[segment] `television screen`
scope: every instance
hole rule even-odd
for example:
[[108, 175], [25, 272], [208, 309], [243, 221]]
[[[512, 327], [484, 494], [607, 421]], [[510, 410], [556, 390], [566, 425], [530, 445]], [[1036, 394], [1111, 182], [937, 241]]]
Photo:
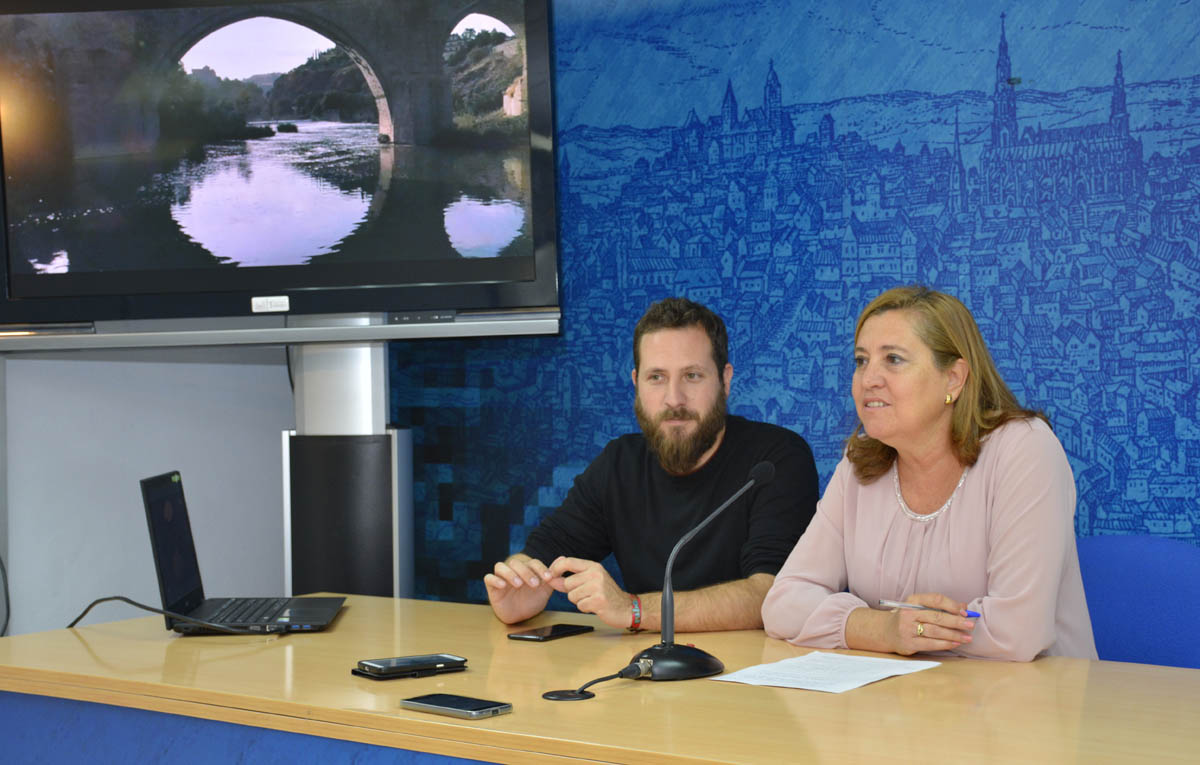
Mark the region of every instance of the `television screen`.
[[0, 324], [292, 313], [388, 312], [439, 309], [498, 309], [558, 306], [548, 0], [451, 3], [434, 0], [298, 0], [291, 2], [49, 2], [5, 3], [0, 19], [0, 147], [4, 267]]

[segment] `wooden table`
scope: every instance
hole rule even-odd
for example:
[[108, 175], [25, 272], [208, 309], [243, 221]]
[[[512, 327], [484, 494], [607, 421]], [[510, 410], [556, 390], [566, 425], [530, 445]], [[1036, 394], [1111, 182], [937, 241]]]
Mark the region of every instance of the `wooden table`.
[[[551, 703], [540, 698], [545, 690], [574, 687], [624, 667], [634, 654], [657, 641], [657, 635], [625, 633], [580, 614], [542, 614], [531, 625], [562, 621], [596, 624], [596, 632], [540, 644], [505, 639], [508, 628], [494, 619], [486, 606], [352, 596], [329, 632], [278, 637], [236, 636], [181, 637], [166, 631], [159, 616], [0, 639], [0, 688], [10, 700], [29, 694], [180, 715], [185, 725], [200, 725], [195, 718], [233, 723], [249, 733], [263, 729], [500, 763], [559, 762], [567, 759], [633, 763], [714, 762], [938, 762], [942, 761], [1073, 762], [1193, 760], [1200, 756], [1200, 670], [1057, 658], [1018, 663], [947, 659], [939, 667], [837, 694], [697, 680], [677, 682], [614, 680], [594, 686], [594, 700]], [[678, 636], [718, 656], [730, 671], [809, 652], [753, 631]], [[357, 659], [444, 651], [467, 656], [469, 671], [424, 678], [380, 681], [350, 676]], [[431, 692], [450, 692], [512, 702], [514, 713], [478, 721], [464, 721], [399, 709], [399, 699]], [[15, 727], [32, 724], [8, 714], [0, 718], [0, 733], [7, 741]]]

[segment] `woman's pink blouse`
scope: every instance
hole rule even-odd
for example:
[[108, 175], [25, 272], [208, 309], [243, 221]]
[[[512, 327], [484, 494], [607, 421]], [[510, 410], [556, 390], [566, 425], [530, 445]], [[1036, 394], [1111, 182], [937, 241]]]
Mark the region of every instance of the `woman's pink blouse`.
[[766, 633], [806, 647], [846, 648], [845, 627], [849, 613], [857, 608], [876, 607], [880, 599], [904, 600], [913, 593], [938, 592], [969, 604], [966, 608], [981, 613], [971, 642], [951, 653], [973, 657], [1026, 661], [1045, 654], [1097, 659], [1074, 537], [1075, 489], [1072, 472], [1061, 444], [1043, 421], [1035, 419], [1008, 422], [986, 437], [979, 457], [949, 508], [932, 522], [920, 523], [904, 515], [898, 504], [891, 471], [869, 484], [861, 485], [844, 457], [818, 505], [816, 515], [778, 575], [762, 606]]

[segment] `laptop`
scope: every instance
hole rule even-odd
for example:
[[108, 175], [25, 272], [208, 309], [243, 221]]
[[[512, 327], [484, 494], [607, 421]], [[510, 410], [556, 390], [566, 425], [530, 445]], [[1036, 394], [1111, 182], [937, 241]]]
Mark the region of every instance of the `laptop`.
[[[344, 597], [264, 598], [205, 598], [188, 516], [180, 472], [171, 472], [140, 480], [163, 610], [232, 628], [268, 633], [324, 630], [333, 620], [345, 601]], [[183, 634], [228, 634], [219, 630], [165, 616], [166, 628]]]

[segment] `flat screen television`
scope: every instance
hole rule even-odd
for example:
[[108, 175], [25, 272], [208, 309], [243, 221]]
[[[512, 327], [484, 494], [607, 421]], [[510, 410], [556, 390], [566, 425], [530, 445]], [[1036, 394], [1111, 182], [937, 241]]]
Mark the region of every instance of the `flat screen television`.
[[[0, 330], [74, 331], [116, 322], [123, 332], [160, 329], [163, 320], [215, 319], [227, 328], [287, 327], [294, 316], [311, 328], [323, 315], [374, 314], [392, 325], [469, 316], [554, 317], [531, 331], [557, 331], [558, 292], [549, 0], [298, 0], [6, 1], [0, 4], [0, 257]], [[307, 44], [313, 48], [299, 66], [285, 71], [260, 53]], [[243, 34], [213, 45], [203, 66], [187, 67], [192, 52], [240, 23]], [[460, 28], [470, 13], [500, 22], [492, 31]]]

